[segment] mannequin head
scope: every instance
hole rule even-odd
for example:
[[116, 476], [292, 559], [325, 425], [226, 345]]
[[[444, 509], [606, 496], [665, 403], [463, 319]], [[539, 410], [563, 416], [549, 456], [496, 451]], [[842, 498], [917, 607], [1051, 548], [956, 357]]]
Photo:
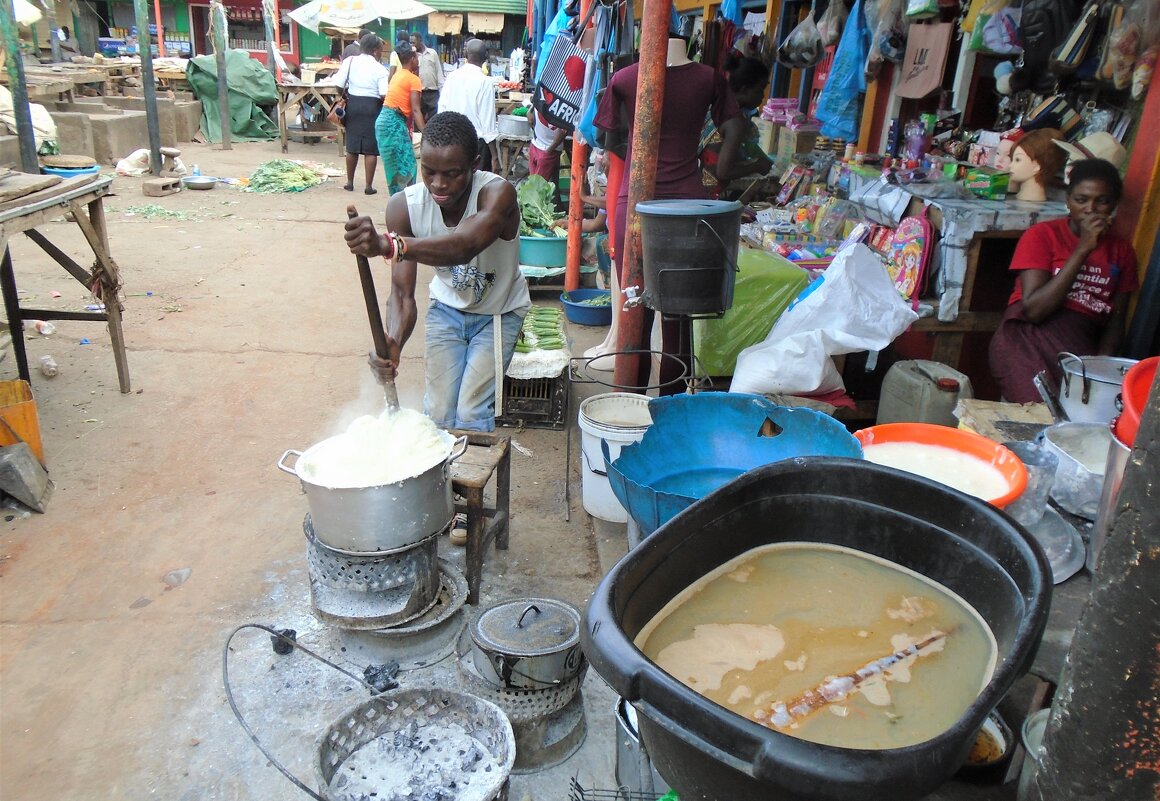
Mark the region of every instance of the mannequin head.
[[1046, 198], [1046, 188], [1049, 182], [1063, 167], [1066, 157], [1062, 150], [1055, 146], [1054, 142], [1062, 137], [1059, 131], [1054, 129], [1042, 129], [1031, 132], [1019, 140], [1012, 153], [1012, 162], [1010, 168], [1011, 180], [1021, 184], [1016, 199], [1043, 202]]
[[995, 168], [1005, 172], [1010, 170], [1011, 164], [1011, 157], [1015, 146], [1024, 135], [1022, 129], [1016, 128], [1002, 133], [996, 152], [994, 163]]

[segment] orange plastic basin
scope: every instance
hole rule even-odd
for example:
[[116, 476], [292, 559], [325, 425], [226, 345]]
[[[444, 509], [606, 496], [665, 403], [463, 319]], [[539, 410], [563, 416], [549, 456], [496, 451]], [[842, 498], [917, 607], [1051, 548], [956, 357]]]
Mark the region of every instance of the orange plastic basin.
[[974, 457], [994, 466], [1008, 482], [1008, 491], [999, 497], [986, 499], [990, 504], [1002, 509], [1019, 497], [1024, 491], [1027, 481], [1026, 468], [1018, 457], [1002, 445], [975, 433], [945, 426], [925, 423], [890, 423], [869, 427], [853, 433], [864, 448], [869, 445], [906, 442], [946, 447]]
[[1150, 357], [1139, 362], [1128, 370], [1124, 377], [1121, 392], [1123, 410], [1115, 425], [1115, 433], [1119, 440], [1132, 448], [1139, 426], [1143, 409], [1146, 404], [1160, 361], [1160, 357]]

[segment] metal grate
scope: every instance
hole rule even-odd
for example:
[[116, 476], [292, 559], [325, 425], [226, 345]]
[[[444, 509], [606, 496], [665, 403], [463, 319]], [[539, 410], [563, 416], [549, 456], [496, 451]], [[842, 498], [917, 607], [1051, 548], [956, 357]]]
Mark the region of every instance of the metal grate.
[[574, 776], [570, 783], [569, 801], [659, 801], [655, 795], [647, 795], [630, 791], [625, 788], [620, 788], [612, 790], [602, 789], [590, 789], [582, 787]]
[[504, 376], [504, 391], [503, 414], [497, 418], [497, 426], [523, 426], [536, 428], [561, 429], [565, 426], [569, 397], [569, 383], [566, 370], [554, 378], [515, 379]]

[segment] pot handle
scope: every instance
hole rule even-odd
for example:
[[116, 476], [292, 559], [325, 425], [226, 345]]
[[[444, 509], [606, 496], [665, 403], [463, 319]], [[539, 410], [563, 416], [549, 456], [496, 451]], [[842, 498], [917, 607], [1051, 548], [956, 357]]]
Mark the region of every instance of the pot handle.
[[302, 452], [288, 448], [282, 455], [276, 463], [277, 468], [287, 473], [297, 477], [297, 473], [294, 468], [286, 465], [285, 462], [286, 458], [292, 454], [295, 456], [295, 465], [298, 459], [302, 456]]
[[465, 435], [456, 438], [449, 456], [449, 463], [453, 463], [465, 454], [469, 445], [468, 437]]
[[1085, 405], [1089, 403], [1091, 386], [1091, 382], [1086, 373], [1086, 365], [1082, 358], [1070, 352], [1063, 351], [1057, 354], [1057, 359], [1062, 376], [1061, 383], [1063, 394], [1067, 398], [1070, 394], [1070, 377], [1063, 364], [1065, 358], [1070, 358], [1079, 363], [1082, 383], [1081, 404]]

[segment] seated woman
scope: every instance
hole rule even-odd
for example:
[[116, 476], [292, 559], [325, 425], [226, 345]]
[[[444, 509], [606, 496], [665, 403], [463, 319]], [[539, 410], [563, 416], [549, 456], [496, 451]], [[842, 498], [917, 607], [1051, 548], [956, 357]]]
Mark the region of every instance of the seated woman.
[[1098, 158], [1074, 162], [1065, 199], [1070, 216], [1033, 225], [1020, 239], [1009, 269], [1019, 274], [1009, 305], [990, 346], [990, 366], [1006, 401], [1024, 403], [1040, 400], [1031, 379], [1045, 368], [1057, 387], [1061, 378], [1056, 354], [1065, 351], [1080, 355], [1113, 355], [1123, 340], [1129, 293], [1138, 288], [1136, 256], [1130, 243], [1108, 232], [1124, 187], [1115, 166]]

